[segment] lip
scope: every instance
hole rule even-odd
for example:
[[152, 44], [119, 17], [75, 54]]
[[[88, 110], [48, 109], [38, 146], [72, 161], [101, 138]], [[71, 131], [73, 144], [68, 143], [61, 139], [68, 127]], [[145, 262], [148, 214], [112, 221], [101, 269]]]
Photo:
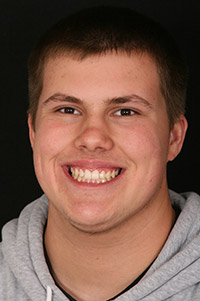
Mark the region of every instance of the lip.
[[[126, 169], [121, 166], [118, 166], [114, 163], [104, 161], [96, 160], [75, 160], [77, 161], [68, 162], [64, 164], [61, 165], [65, 175], [70, 181], [76, 185], [86, 187], [100, 187], [109, 185], [113, 183], [113, 184], [120, 179], [123, 175]], [[83, 170], [87, 169], [91, 171], [94, 170], [98, 170], [100, 173], [103, 169], [105, 171], [110, 170], [121, 169], [121, 173], [115, 178], [107, 182], [103, 183], [95, 183], [79, 182], [72, 177], [69, 173], [69, 169], [70, 167], [74, 167], [79, 168]]]
[[93, 169], [91, 170], [98, 169], [118, 169], [120, 168], [125, 169], [121, 166], [116, 165], [116, 163], [106, 162], [108, 161], [94, 160], [90, 160], [86, 159], [88, 160], [79, 160], [68, 162], [62, 165], [62, 166], [79, 167], [83, 169]]

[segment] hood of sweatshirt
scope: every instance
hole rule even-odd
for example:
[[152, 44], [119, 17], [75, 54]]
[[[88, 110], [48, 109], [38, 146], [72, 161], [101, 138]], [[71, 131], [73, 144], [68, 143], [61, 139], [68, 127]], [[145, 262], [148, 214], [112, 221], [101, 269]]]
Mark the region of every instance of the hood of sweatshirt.
[[[186, 193], [181, 195], [174, 192], [170, 191], [170, 195], [173, 205], [180, 208], [181, 212], [164, 246], [156, 260], [146, 274], [138, 284], [128, 291], [115, 300], [137, 301], [184, 300], [200, 300], [200, 258], [200, 197], [194, 193]], [[2, 233], [2, 240], [0, 252], [0, 261], [1, 265], [0, 278], [0, 296], [4, 296], [3, 300], [32, 300], [61, 301], [67, 299], [55, 284], [48, 269], [45, 259], [43, 249], [43, 233], [46, 222], [48, 211], [48, 200], [44, 194], [42, 197], [25, 207], [18, 218], [11, 221], [4, 226]], [[199, 299], [195, 298], [198, 294]]]
[[[9, 222], [3, 227], [2, 234], [2, 243], [3, 263], [4, 263], [3, 267], [8, 275], [6, 283], [9, 282], [9, 287], [3, 291], [3, 296], [5, 293], [5, 298], [1, 300], [34, 300], [32, 301], [44, 300], [48, 301], [55, 300], [66, 300], [66, 298], [56, 286], [49, 272], [45, 259], [43, 248], [43, 233], [47, 218], [48, 210], [48, 199], [44, 194], [43, 196], [25, 207], [21, 213], [18, 219], [15, 219]], [[0, 274], [0, 281], [4, 281], [1, 278], [1, 271]], [[0, 252], [0, 262], [2, 261], [1, 256], [2, 256]], [[0, 293], [2, 289], [2, 285], [0, 285]], [[10, 294], [10, 298], [8, 298], [8, 294]], [[14, 291], [10, 293], [9, 290]]]

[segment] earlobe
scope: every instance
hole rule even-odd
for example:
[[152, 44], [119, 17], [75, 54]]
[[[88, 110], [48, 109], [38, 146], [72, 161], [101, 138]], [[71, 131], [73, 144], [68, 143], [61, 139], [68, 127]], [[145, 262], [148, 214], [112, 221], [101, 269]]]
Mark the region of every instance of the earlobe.
[[28, 123], [29, 133], [29, 137], [31, 145], [32, 149], [34, 145], [35, 134], [35, 131], [33, 125], [31, 116], [29, 113], [28, 118]]
[[179, 119], [175, 122], [174, 126], [170, 133], [169, 140], [169, 146], [168, 157], [168, 161], [171, 161], [175, 159], [176, 157], [180, 152], [182, 148], [186, 133], [188, 125], [187, 121], [184, 115], [180, 115]]

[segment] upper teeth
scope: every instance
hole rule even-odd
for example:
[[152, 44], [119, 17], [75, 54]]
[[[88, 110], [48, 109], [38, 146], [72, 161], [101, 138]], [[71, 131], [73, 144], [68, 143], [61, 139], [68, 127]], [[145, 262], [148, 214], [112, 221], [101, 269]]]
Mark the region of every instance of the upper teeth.
[[89, 182], [96, 183], [104, 183], [113, 179], [119, 174], [119, 169], [114, 170], [105, 172], [106, 171], [102, 171], [100, 172], [97, 170], [91, 171], [87, 169], [83, 170], [84, 169], [80, 169], [73, 167], [71, 167], [70, 169], [73, 178], [80, 182], [86, 182], [91, 183]]

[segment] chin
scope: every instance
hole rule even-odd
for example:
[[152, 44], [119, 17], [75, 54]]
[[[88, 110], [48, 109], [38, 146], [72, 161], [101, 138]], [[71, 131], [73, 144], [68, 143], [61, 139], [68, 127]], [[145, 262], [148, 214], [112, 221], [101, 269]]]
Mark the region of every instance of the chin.
[[100, 233], [108, 231], [116, 226], [119, 222], [114, 218], [112, 214], [100, 212], [98, 215], [98, 213], [90, 212], [85, 212], [79, 213], [76, 217], [73, 213], [73, 217], [68, 217], [68, 220], [72, 227], [73, 227], [82, 232], [93, 234], [96, 233]]

